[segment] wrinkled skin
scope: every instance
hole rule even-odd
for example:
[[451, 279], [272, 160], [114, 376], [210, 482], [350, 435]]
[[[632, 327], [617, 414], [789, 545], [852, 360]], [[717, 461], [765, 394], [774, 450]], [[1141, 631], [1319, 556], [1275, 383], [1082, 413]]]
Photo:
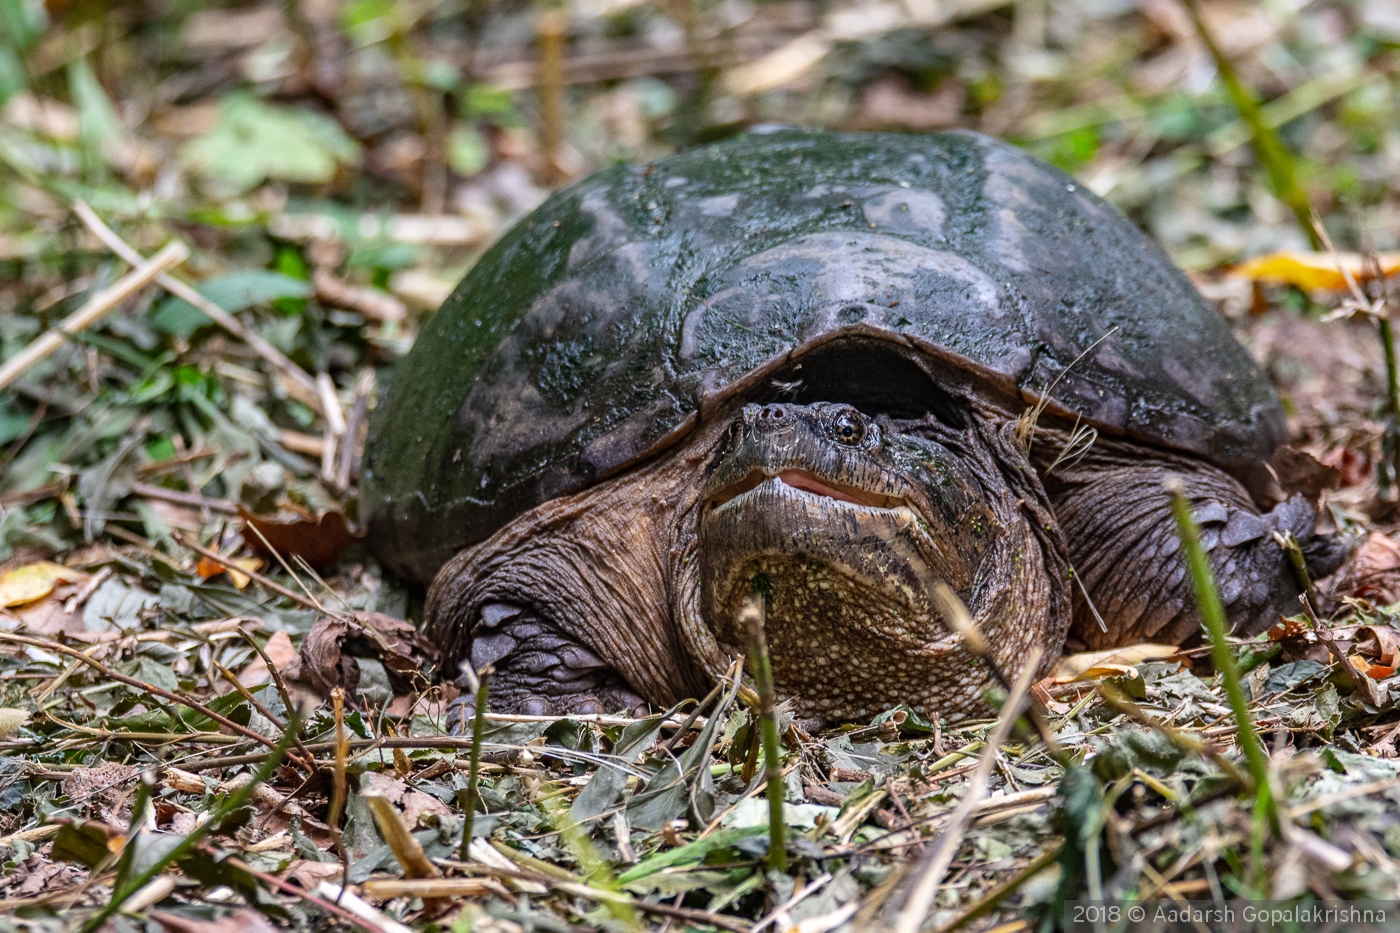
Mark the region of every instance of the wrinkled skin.
[[[743, 601], [757, 594], [765, 600], [767, 633], [776, 687], [783, 695], [800, 697], [804, 712], [837, 721], [861, 718], [903, 702], [923, 712], [944, 707], [974, 666], [958, 638], [940, 616], [932, 592], [937, 583], [949, 585], [965, 603], [980, 604], [987, 577], [999, 577], [994, 536], [1007, 536], [988, 497], [1009, 496], [1005, 483], [986, 491], [962, 459], [935, 440], [889, 432], [848, 405], [821, 403], [811, 406], [783, 404], [745, 407], [704, 485], [700, 526], [701, 612], [726, 650], [742, 654], [745, 638], [734, 622]], [[1018, 537], [1033, 537], [1021, 526]]]
[[1062, 642], [1071, 608], [1063, 542], [1010, 423], [979, 422], [955, 429], [930, 418], [900, 421], [869, 417], [847, 404], [743, 406], [726, 430], [712, 429], [658, 464], [584, 494], [547, 503], [450, 562], [429, 594], [429, 625], [450, 656], [469, 656], [473, 665], [494, 664], [493, 706], [535, 713], [598, 712], [674, 703], [722, 675], [745, 642], [733, 619], [744, 599], [761, 596], [777, 688], [801, 717], [814, 722], [851, 722], [902, 702], [925, 714], [957, 717], [981, 711], [981, 692], [994, 676], [945, 622], [932, 595], [943, 582], [961, 598], [993, 646], [992, 664], [1014, 677], [1032, 651]]
[[[1029, 454], [1015, 441], [1015, 422], [968, 399], [969, 424], [954, 428], [935, 419], [872, 418], [842, 403], [750, 405], [659, 462], [583, 494], [546, 503], [451, 561], [430, 592], [429, 623], [448, 654], [495, 666], [494, 708], [541, 714], [638, 710], [699, 694], [745, 648], [734, 618], [745, 598], [762, 597], [777, 689], [811, 722], [855, 721], [900, 703], [953, 719], [982, 711], [981, 694], [995, 672], [1014, 678], [1033, 649], [1046, 650], [1048, 664], [1070, 628], [1077, 646], [1105, 647], [1148, 639], [1178, 643], [1200, 629], [1162, 482], [1170, 474], [1185, 483], [1237, 632], [1254, 632], [1294, 606], [1299, 589], [1273, 531], [1293, 531], [1318, 575], [1336, 568], [1345, 551], [1334, 538], [1312, 535], [1313, 510], [1296, 497], [1261, 515], [1238, 482], [1216, 468], [1187, 457], [1107, 441], [1071, 465], [1053, 463], [1064, 432], [1041, 430]], [[974, 658], [946, 623], [931, 593], [943, 582], [965, 603], [993, 650], [990, 659]], [[1071, 566], [1080, 568], [1082, 586], [1072, 586]]]

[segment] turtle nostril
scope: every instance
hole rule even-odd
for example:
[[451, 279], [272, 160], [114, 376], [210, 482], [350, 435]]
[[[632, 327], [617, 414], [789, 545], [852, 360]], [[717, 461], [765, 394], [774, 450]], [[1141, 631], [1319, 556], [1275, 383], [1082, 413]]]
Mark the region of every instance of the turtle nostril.
[[760, 418], [766, 420], [780, 420], [786, 417], [786, 411], [784, 407], [780, 405], [764, 406], [760, 413]]

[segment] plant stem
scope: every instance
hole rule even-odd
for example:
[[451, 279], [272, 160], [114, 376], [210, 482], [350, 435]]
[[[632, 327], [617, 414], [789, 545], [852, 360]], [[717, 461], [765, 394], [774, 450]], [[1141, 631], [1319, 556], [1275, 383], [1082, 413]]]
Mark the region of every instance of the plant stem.
[[1224, 53], [1201, 17], [1196, 0], [1181, 0], [1198, 35], [1213, 59], [1220, 77], [1241, 120], [1249, 130], [1256, 155], [1267, 170], [1275, 195], [1293, 211], [1314, 249], [1321, 249], [1323, 244], [1313, 226], [1311, 210], [1306, 193], [1297, 180], [1294, 158], [1265, 119], [1260, 105], [1252, 90], [1245, 85], [1231, 61]]
[[774, 707], [774, 685], [764, 629], [763, 603], [761, 598], [751, 598], [740, 608], [738, 620], [742, 629], [747, 631], [750, 643], [749, 661], [756, 688], [760, 698], [760, 721], [769, 807], [769, 868], [786, 873], [787, 865], [783, 808], [785, 794], [780, 760], [778, 731]]
[[1387, 316], [1378, 316], [1377, 321], [1385, 358], [1388, 395], [1388, 411], [1383, 438], [1383, 454], [1380, 472], [1381, 487], [1386, 490], [1393, 489], [1400, 481], [1400, 366], [1398, 366], [1392, 324]]
[[1207, 556], [1200, 543], [1199, 532], [1180, 480], [1168, 479], [1168, 490], [1202, 619], [1209, 638], [1213, 663], [1221, 675], [1237, 726], [1237, 739], [1244, 753], [1255, 787], [1256, 803], [1268, 817], [1271, 826], [1277, 826], [1277, 814], [1270, 787], [1267, 758], [1253, 723], [1238, 667], [1227, 642], [1225, 613]]
[[478, 795], [480, 755], [484, 734], [485, 719], [488, 703], [489, 679], [493, 669], [488, 665], [477, 674], [477, 685], [475, 711], [469, 761], [469, 780], [466, 796], [462, 838], [459, 849], [459, 857], [463, 862], [469, 859], [469, 849], [473, 835], [475, 810], [477, 806]]
[[208, 833], [219, 826], [228, 815], [247, 804], [258, 787], [269, 779], [300, 731], [301, 718], [293, 709], [285, 730], [269, 756], [261, 765], [251, 781], [233, 793], [202, 823], [187, 835], [174, 847], [138, 874], [116, 885], [107, 905], [83, 925], [81, 933], [90, 933], [102, 927], [106, 920], [120, 909], [122, 904], [133, 894], [140, 890], [170, 864], [175, 863], [188, 856]]

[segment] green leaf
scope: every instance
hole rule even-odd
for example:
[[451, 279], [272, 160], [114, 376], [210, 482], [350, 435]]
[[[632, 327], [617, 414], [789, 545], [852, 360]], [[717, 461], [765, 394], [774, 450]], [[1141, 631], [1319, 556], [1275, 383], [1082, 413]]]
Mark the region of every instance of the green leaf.
[[68, 79], [70, 95], [78, 112], [80, 137], [83, 145], [85, 163], [91, 168], [101, 164], [105, 145], [123, 134], [123, 127], [105, 92], [93, 73], [85, 58], [80, 57], [72, 60], [68, 67]]
[[[199, 293], [226, 311], [233, 312], [283, 299], [303, 299], [312, 295], [312, 288], [307, 282], [279, 272], [264, 270], [243, 270], [208, 280], [196, 288]], [[151, 325], [162, 332], [181, 338], [187, 337], [199, 328], [209, 323], [208, 316], [182, 299], [171, 297], [162, 302], [151, 316]]]
[[486, 143], [480, 132], [474, 127], [458, 123], [451, 131], [447, 140], [447, 154], [450, 167], [457, 173], [464, 176], [475, 175], [486, 166], [488, 155]]
[[207, 176], [227, 181], [240, 190], [246, 190], [267, 179], [306, 183], [325, 182], [333, 176], [338, 164], [352, 164], [358, 160], [359, 146], [329, 117], [304, 108], [273, 106], [249, 94], [233, 94], [223, 100], [220, 123], [208, 134], [187, 144], [181, 151], [181, 158], [188, 165]]
[[76, 862], [90, 869], [102, 863], [112, 855], [107, 843], [107, 833], [103, 824], [92, 822], [76, 824], [70, 822], [61, 824], [51, 852], [51, 858], [58, 861]]
[[462, 102], [462, 112], [464, 117], [471, 119], [484, 117], [489, 118], [497, 118], [493, 122], [513, 122], [517, 115], [515, 109], [514, 100], [510, 91], [486, 84], [475, 84], [468, 89]]
[[665, 868], [680, 865], [701, 863], [712, 850], [730, 847], [739, 840], [767, 833], [767, 824], [760, 826], [722, 829], [709, 836], [686, 845], [664, 851], [645, 859], [618, 877], [619, 884], [625, 884], [639, 880]]
[[[621, 768], [605, 763], [593, 776], [579, 793], [569, 811], [570, 818], [574, 824], [580, 824], [601, 814], [611, 807], [626, 785], [628, 773]], [[631, 764], [637, 756], [655, 742], [667, 713], [633, 722], [626, 726], [614, 746], [613, 756]]]
[[28, 48], [33, 42], [48, 26], [47, 11], [44, 4], [38, 0], [0, 0], [0, 23], [3, 23], [5, 41], [4, 45], [21, 51]]
[[0, 107], [4, 106], [14, 95], [24, 90], [27, 86], [27, 78], [22, 61], [16, 51], [8, 45], [0, 45]]

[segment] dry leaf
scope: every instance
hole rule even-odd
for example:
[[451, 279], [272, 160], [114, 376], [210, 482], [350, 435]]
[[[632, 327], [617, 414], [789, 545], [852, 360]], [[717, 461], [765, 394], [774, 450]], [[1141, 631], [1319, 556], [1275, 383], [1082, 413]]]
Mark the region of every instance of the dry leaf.
[[1076, 653], [1062, 657], [1057, 663], [1049, 678], [1054, 683], [1059, 684], [1117, 676], [1136, 676], [1136, 665], [1144, 661], [1165, 658], [1176, 654], [1181, 650], [1177, 646], [1143, 643], [1109, 650]]
[[51, 561], [38, 561], [11, 570], [0, 576], [0, 606], [10, 607], [32, 602], [50, 594], [59, 580], [74, 582], [84, 580], [87, 575], [82, 572]]
[[1389, 667], [1396, 666], [1397, 653], [1400, 653], [1400, 631], [1386, 626], [1367, 626], [1357, 628], [1354, 639], [1357, 650], [1367, 657], [1374, 657], [1380, 666]]
[[243, 530], [244, 540], [253, 551], [267, 555], [269, 546], [286, 560], [297, 554], [313, 567], [320, 568], [328, 566], [358, 538], [350, 529], [343, 515], [333, 511], [322, 514], [319, 518], [295, 517], [288, 521], [273, 517], [255, 515], [240, 507], [240, 515], [248, 527]]
[[[1362, 255], [1357, 253], [1340, 253], [1335, 256], [1327, 252], [1283, 251], [1255, 258], [1234, 268], [1229, 275], [1269, 284], [1291, 284], [1308, 291], [1338, 291], [1348, 288], [1345, 278], [1338, 267], [1338, 259], [1358, 282], [1369, 277], [1366, 263]], [[1378, 259], [1384, 275], [1389, 276], [1400, 270], [1400, 252], [1379, 254]]]
[[202, 579], [209, 579], [220, 574], [227, 572], [236, 588], [242, 590], [252, 581], [245, 571], [257, 572], [263, 565], [263, 560], [258, 557], [231, 558], [226, 561], [230, 566], [226, 566], [208, 557], [201, 557], [195, 569]]
[[[297, 653], [286, 631], [277, 631], [269, 639], [263, 650], [279, 672], [283, 670], [295, 659]], [[238, 681], [246, 687], [251, 687], [268, 681], [271, 677], [267, 662], [260, 656], [256, 656], [238, 675]]]
[[0, 707], [0, 738], [6, 738], [15, 734], [18, 730], [29, 718], [29, 712], [20, 709]]
[[440, 655], [439, 647], [408, 622], [378, 613], [353, 613], [353, 620], [326, 616], [318, 620], [302, 643], [296, 660], [286, 671], [287, 679], [300, 681], [313, 689], [320, 697], [328, 697], [334, 687], [342, 687], [351, 699], [351, 705], [357, 708], [361, 672], [355, 656], [344, 651], [345, 642], [355, 640], [357, 656], [377, 658], [383, 665], [396, 695], [427, 687], [425, 672], [436, 665]]

